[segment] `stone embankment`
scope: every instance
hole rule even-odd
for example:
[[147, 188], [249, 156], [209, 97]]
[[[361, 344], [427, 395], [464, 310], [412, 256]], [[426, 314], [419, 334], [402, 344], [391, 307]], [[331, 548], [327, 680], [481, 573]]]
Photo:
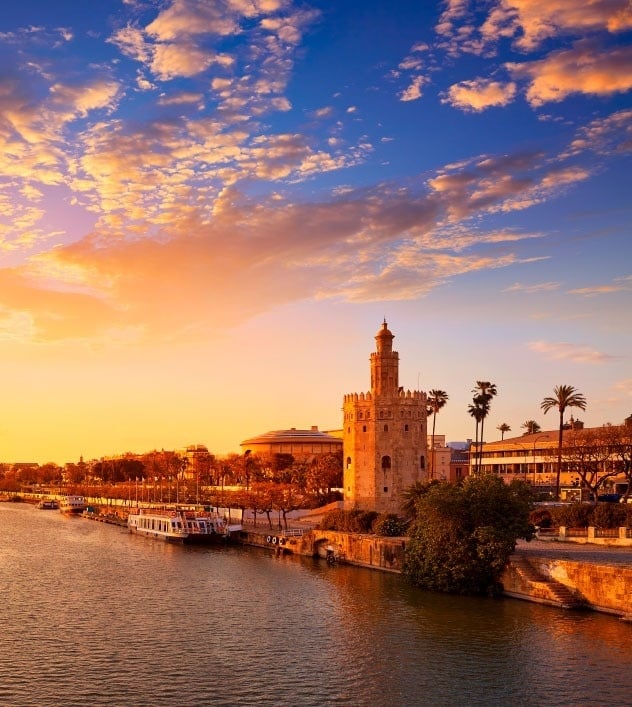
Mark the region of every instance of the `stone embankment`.
[[[632, 620], [632, 547], [613, 547], [534, 540], [529, 543], [520, 541], [501, 579], [507, 596], [569, 609], [588, 609], [617, 615], [627, 620]], [[389, 538], [314, 529], [307, 531], [276, 531], [250, 527], [241, 532], [241, 541], [245, 544], [269, 548], [278, 553], [290, 552], [307, 556], [326, 558], [328, 554], [333, 561], [392, 572], [401, 572], [408, 538]]]
[[[604, 540], [608, 545], [594, 543], [587, 532], [585, 539], [557, 536], [529, 542], [519, 542], [501, 579], [507, 596], [568, 608], [584, 608], [616, 615], [632, 622], [632, 550], [628, 533], [619, 532], [615, 536]], [[408, 538], [390, 538], [305, 528], [275, 529], [246, 525], [236, 539], [243, 544], [268, 548], [279, 554], [289, 552], [306, 556], [328, 558], [332, 561], [391, 572], [402, 572]], [[125, 525], [127, 509], [105, 506], [97, 508], [91, 517], [96, 520]]]
[[617, 615], [632, 622], [632, 547], [607, 547], [595, 545], [536, 540], [529, 543], [520, 542], [502, 579], [506, 595], [571, 608], [585, 608]]

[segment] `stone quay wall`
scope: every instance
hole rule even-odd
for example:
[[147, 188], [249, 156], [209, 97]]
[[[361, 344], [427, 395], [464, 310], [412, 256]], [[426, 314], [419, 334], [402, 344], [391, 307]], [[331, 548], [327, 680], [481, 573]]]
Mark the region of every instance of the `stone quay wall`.
[[[593, 561], [574, 560], [541, 556], [530, 554], [527, 561], [530, 571], [524, 572], [525, 557], [519, 553], [513, 556], [502, 578], [505, 593], [512, 596], [538, 602], [564, 606], [569, 601], [574, 608], [582, 607], [593, 610], [618, 615], [627, 620], [632, 620], [632, 565], [598, 563]], [[568, 599], [559, 596], [558, 587], [568, 590]]]
[[[516, 552], [501, 578], [507, 596], [567, 608], [584, 608], [621, 616], [627, 620], [632, 620], [632, 554], [629, 561], [613, 565], [599, 558], [570, 559], [549, 557], [543, 551], [541, 555]], [[256, 529], [242, 530], [240, 541], [245, 544], [269, 548], [278, 553], [289, 552], [305, 556], [326, 558], [329, 551], [337, 562], [397, 573], [402, 571], [408, 538], [392, 538], [315, 529], [292, 536], [291, 531]], [[558, 548], [561, 543], [553, 543]]]
[[406, 548], [407, 538], [391, 538], [316, 529], [292, 536], [292, 531], [246, 528], [240, 533], [243, 544], [269, 548], [279, 552], [290, 552], [306, 556], [326, 558], [329, 550], [335, 561], [386, 571], [401, 572]]

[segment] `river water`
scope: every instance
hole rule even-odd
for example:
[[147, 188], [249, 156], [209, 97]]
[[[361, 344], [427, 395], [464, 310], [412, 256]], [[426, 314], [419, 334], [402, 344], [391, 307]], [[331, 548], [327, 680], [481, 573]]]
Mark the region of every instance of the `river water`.
[[125, 529], [22, 504], [0, 503], [0, 706], [199, 706], [276, 705], [306, 706], [343, 705], [382, 707], [413, 705], [632, 706], [632, 625], [610, 616], [565, 611], [510, 599], [497, 600], [446, 596], [415, 590], [397, 575], [344, 566], [329, 567], [322, 561], [289, 556], [277, 557], [267, 550], [240, 548], [189, 548], [129, 535]]

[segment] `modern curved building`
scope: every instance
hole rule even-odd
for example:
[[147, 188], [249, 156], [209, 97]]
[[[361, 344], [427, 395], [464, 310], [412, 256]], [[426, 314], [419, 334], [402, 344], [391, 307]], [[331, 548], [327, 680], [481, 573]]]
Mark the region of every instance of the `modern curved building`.
[[317, 426], [312, 426], [309, 430], [293, 428], [282, 430], [270, 431], [255, 437], [245, 440], [240, 443], [242, 454], [249, 453], [265, 456], [270, 456], [276, 454], [290, 454], [296, 459], [308, 459], [318, 455], [341, 452], [343, 447], [343, 441], [341, 437], [333, 433], [319, 431]]

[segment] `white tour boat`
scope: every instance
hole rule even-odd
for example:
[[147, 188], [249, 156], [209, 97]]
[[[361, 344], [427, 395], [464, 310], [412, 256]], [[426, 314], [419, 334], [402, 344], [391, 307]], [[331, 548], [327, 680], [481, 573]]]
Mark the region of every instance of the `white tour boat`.
[[180, 508], [170, 509], [139, 508], [130, 512], [128, 516], [128, 529], [133, 533], [172, 542], [207, 544], [211, 544], [229, 539], [231, 533], [241, 530], [241, 525], [228, 525], [218, 513], [193, 509], [184, 509]]
[[70, 495], [61, 498], [59, 505], [59, 510], [64, 513], [81, 513], [87, 509], [87, 503], [85, 497], [80, 495]]

